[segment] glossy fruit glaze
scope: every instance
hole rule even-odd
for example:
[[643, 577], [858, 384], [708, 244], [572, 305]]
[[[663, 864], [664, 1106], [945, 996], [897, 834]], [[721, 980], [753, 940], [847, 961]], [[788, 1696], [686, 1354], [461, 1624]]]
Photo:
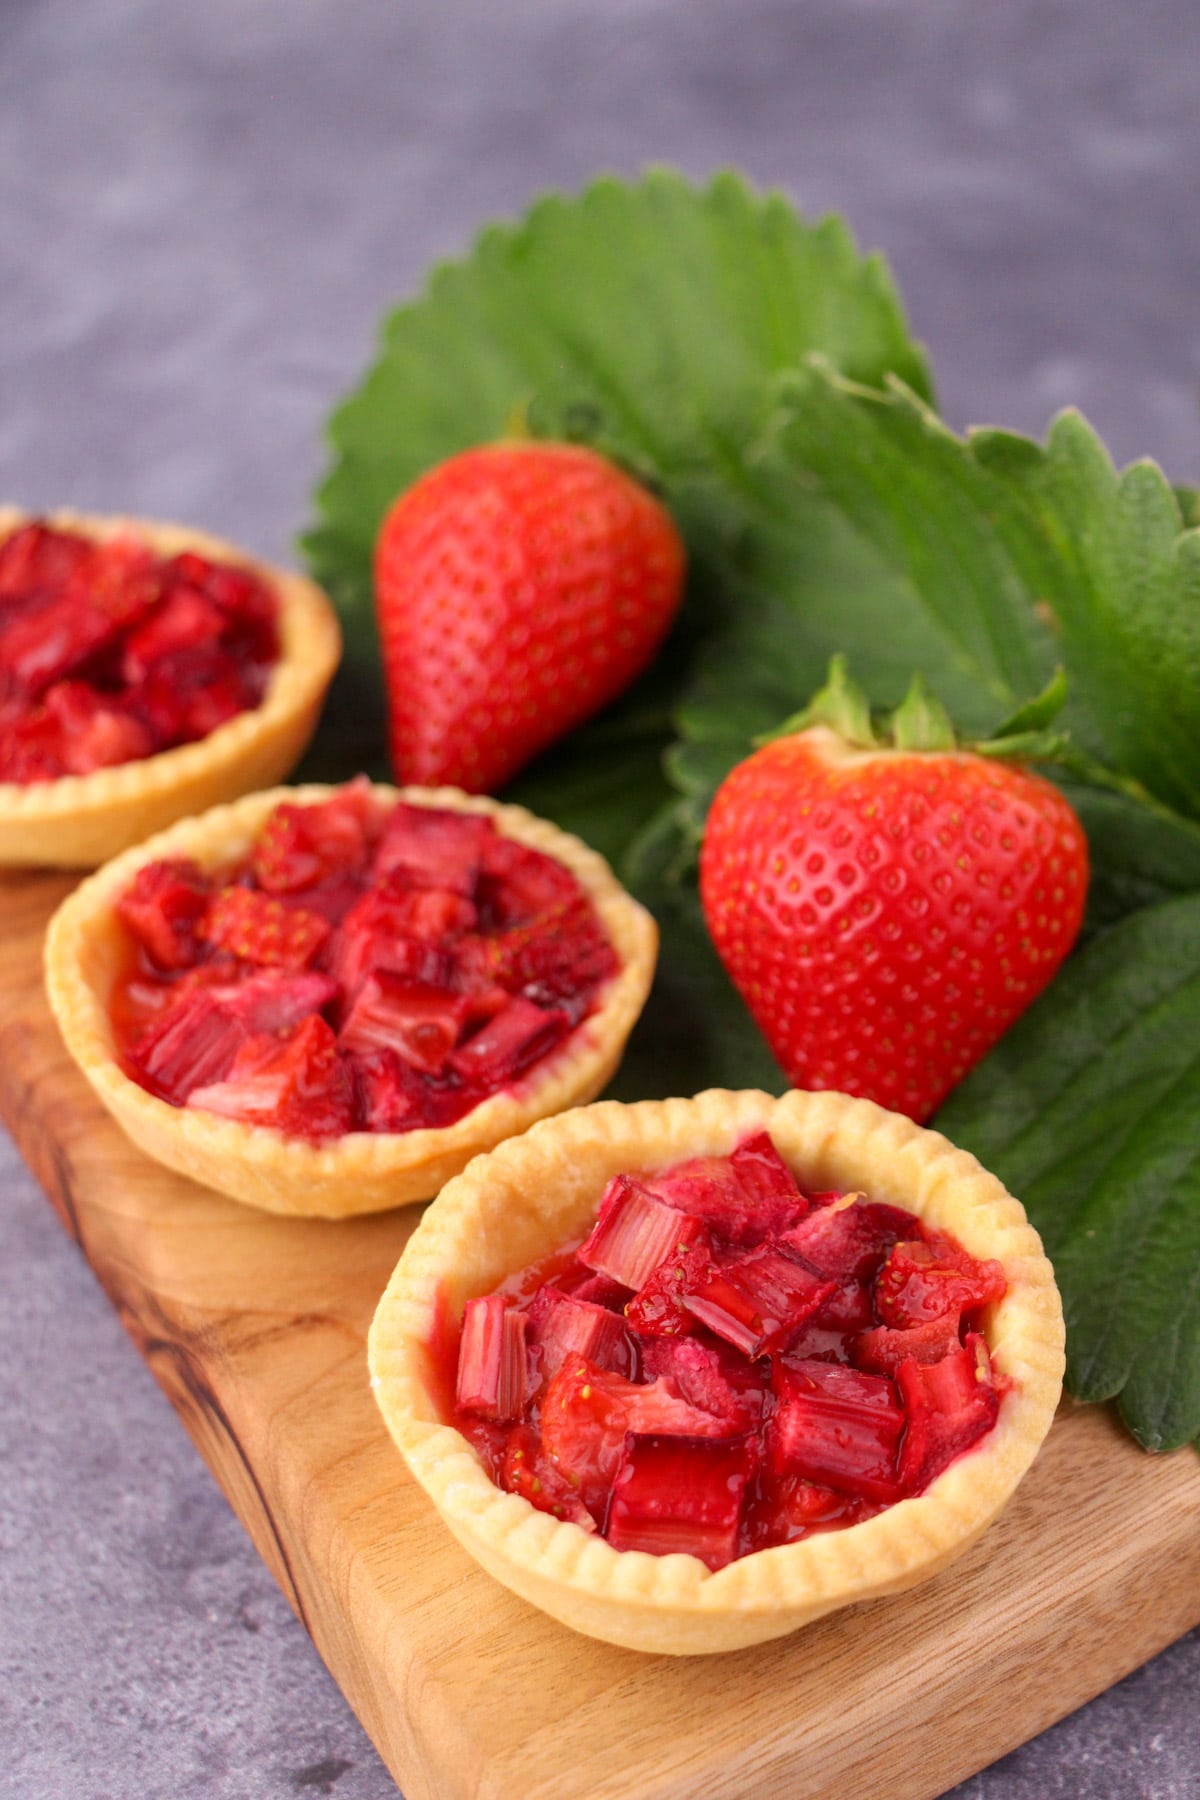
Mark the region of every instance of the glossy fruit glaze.
[[99, 541], [32, 520], [0, 540], [0, 781], [28, 785], [130, 762], [207, 736], [221, 724], [260, 703], [279, 651], [276, 598], [255, 573], [189, 552], [163, 559], [132, 534]]
[[279, 804], [246, 859], [214, 874], [182, 860], [145, 865], [117, 905], [130, 939], [129, 959], [110, 1002], [118, 1053], [127, 1074], [160, 1098], [320, 1142], [355, 1131], [397, 1132], [450, 1125], [492, 1094], [509, 1088], [555, 1051], [590, 1012], [619, 965], [595, 912], [576, 878], [558, 861], [502, 835], [486, 815], [384, 802], [360, 779], [318, 805]]
[[663, 1172], [622, 1175], [609, 1182], [590, 1236], [467, 1303], [460, 1327], [430, 1346], [447, 1416], [473, 1445], [493, 1481], [544, 1511], [603, 1535], [617, 1549], [692, 1553], [714, 1570], [744, 1554], [864, 1520], [927, 1485], [993, 1427], [1007, 1382], [992, 1370], [980, 1314], [1007, 1291], [1001, 1264], [977, 1259], [908, 1212], [858, 1194], [802, 1193], [765, 1131], [746, 1138], [728, 1158], [696, 1158]]

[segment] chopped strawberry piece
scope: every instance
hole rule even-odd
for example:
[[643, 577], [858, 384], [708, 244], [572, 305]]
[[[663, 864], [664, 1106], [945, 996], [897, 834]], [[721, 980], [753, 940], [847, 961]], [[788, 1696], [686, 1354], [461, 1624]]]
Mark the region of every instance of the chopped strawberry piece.
[[30, 521], [0, 541], [0, 601], [22, 600], [64, 586], [91, 555], [93, 547], [89, 540], [76, 534], [61, 532], [38, 521]]
[[857, 1498], [886, 1503], [899, 1499], [904, 1491], [897, 1473], [897, 1451], [906, 1416], [897, 1402], [892, 1382], [833, 1363], [780, 1361], [773, 1366], [773, 1379], [779, 1403], [767, 1429], [768, 1450], [773, 1467]]
[[243, 960], [262, 965], [299, 970], [311, 962], [330, 934], [330, 924], [318, 915], [288, 906], [273, 898], [244, 887], [226, 887], [213, 896], [202, 933], [209, 942]]
[[508, 1304], [504, 1296], [497, 1294], [468, 1300], [464, 1309], [458, 1364], [457, 1405], [502, 1422], [517, 1420], [524, 1410], [527, 1396], [527, 1315]]
[[614, 1372], [602, 1370], [581, 1357], [568, 1359], [550, 1383], [542, 1400], [542, 1438], [548, 1456], [598, 1522], [603, 1520], [614, 1475], [627, 1431], [656, 1432], [695, 1436], [720, 1435], [721, 1423], [702, 1410], [689, 1405], [669, 1381], [661, 1379], [647, 1385], [636, 1385]]
[[203, 989], [189, 990], [143, 1033], [131, 1048], [135, 1067], [151, 1088], [172, 1104], [183, 1105], [192, 1089], [219, 1081], [231, 1067], [236, 1054], [249, 1035], [245, 1027], [211, 992]]
[[910, 1358], [920, 1364], [936, 1363], [959, 1346], [959, 1320], [956, 1314], [948, 1313], [918, 1326], [905, 1329], [877, 1326], [859, 1333], [852, 1340], [854, 1359], [862, 1368], [895, 1377], [902, 1363]]
[[389, 1049], [376, 1054], [355, 1058], [355, 1069], [365, 1127], [373, 1131], [403, 1132], [438, 1122], [429, 1105], [428, 1085], [413, 1066]]
[[990, 1430], [998, 1414], [999, 1394], [986, 1343], [981, 1334], [969, 1333], [966, 1342], [938, 1361], [924, 1365], [911, 1358], [900, 1365], [896, 1379], [908, 1421], [899, 1474], [907, 1492], [919, 1493], [956, 1458]]
[[477, 920], [476, 908], [469, 899], [450, 890], [438, 889], [417, 889], [406, 891], [395, 888], [385, 888], [394, 905], [397, 931], [401, 935], [438, 944], [474, 930]]
[[875, 1280], [875, 1305], [883, 1324], [900, 1329], [922, 1326], [952, 1314], [956, 1321], [962, 1313], [1003, 1298], [1007, 1285], [1002, 1265], [994, 1261], [978, 1261], [936, 1234], [931, 1242], [901, 1240], [894, 1245]]
[[66, 750], [61, 725], [39, 706], [28, 712], [18, 705], [0, 705], [0, 780], [24, 784], [56, 779], [65, 773]]
[[762, 1420], [770, 1384], [764, 1365], [747, 1363], [722, 1344], [719, 1348], [702, 1343], [696, 1337], [660, 1336], [645, 1339], [640, 1347], [645, 1378], [669, 1377], [687, 1402], [713, 1415], [730, 1434], [743, 1431]]
[[794, 1474], [786, 1474], [774, 1479], [767, 1494], [758, 1497], [750, 1523], [751, 1548], [756, 1548], [798, 1541], [817, 1529], [856, 1522], [878, 1509], [878, 1504], [853, 1500], [847, 1495]]
[[638, 1550], [661, 1555], [684, 1553], [696, 1556], [715, 1572], [736, 1557], [746, 1487], [755, 1464], [753, 1441], [749, 1437], [720, 1438], [630, 1433], [626, 1438], [613, 1483], [606, 1535], [616, 1550]]
[[782, 1349], [835, 1291], [837, 1283], [820, 1277], [772, 1239], [721, 1269], [711, 1268], [684, 1296], [685, 1305], [695, 1318], [752, 1359]]
[[343, 1025], [339, 1038], [345, 1051], [359, 1056], [387, 1048], [426, 1073], [437, 1075], [445, 1069], [465, 1021], [468, 1003], [461, 997], [434, 986], [420, 986], [381, 970], [365, 980]]
[[622, 1319], [612, 1311], [543, 1284], [528, 1308], [530, 1339], [541, 1381], [546, 1384], [570, 1356], [581, 1356], [598, 1367], [613, 1370], [632, 1379], [637, 1363], [635, 1346]]
[[240, 1046], [224, 1079], [192, 1088], [187, 1099], [188, 1106], [312, 1139], [333, 1138], [346, 1134], [353, 1126], [353, 1086], [348, 1069], [339, 1056], [335, 1036], [324, 1020], [315, 1016], [306, 1020], [287, 1038], [263, 1034], [250, 1037]]
[[621, 1283], [602, 1273], [592, 1274], [580, 1265], [577, 1273], [582, 1279], [567, 1289], [574, 1298], [601, 1306], [624, 1317], [627, 1304], [630, 1299], [630, 1291]]
[[394, 874], [402, 876], [405, 886], [445, 890], [471, 900], [475, 896], [485, 850], [496, 834], [492, 820], [485, 815], [414, 806], [399, 801], [389, 816], [376, 855], [373, 873], [375, 880]]
[[60, 729], [63, 747], [62, 759], [65, 772], [80, 775], [149, 756], [157, 747], [145, 725], [119, 704], [82, 682], [70, 681], [57, 683], [48, 690], [43, 701], [45, 713]]
[[696, 1220], [683, 1216], [654, 1196], [635, 1179], [622, 1175], [611, 1180], [602, 1198], [595, 1225], [578, 1252], [579, 1261], [587, 1267], [606, 1274], [629, 1289], [640, 1290], [667, 1259], [681, 1256], [701, 1236], [702, 1228]]
[[611, 976], [618, 967], [616, 956], [585, 896], [578, 892], [574, 898], [535, 918], [509, 928], [486, 941], [488, 974], [509, 991], [521, 991], [542, 1004], [581, 1002], [581, 998]]
[[547, 1054], [566, 1034], [571, 1024], [562, 1010], [545, 1010], [518, 996], [454, 1052], [450, 1065], [465, 1080], [493, 1091], [519, 1076], [534, 1062]]
[[569, 870], [549, 856], [497, 833], [484, 847], [482, 859], [482, 895], [490, 916], [500, 925], [528, 919], [573, 901], [579, 892], [579, 884]]
[[269, 892], [288, 893], [306, 889], [335, 876], [357, 876], [364, 870], [367, 858], [372, 807], [370, 784], [356, 781], [339, 790], [328, 801], [302, 806], [284, 802], [275, 808], [259, 834], [250, 864], [258, 885]]
[[679, 1210], [708, 1224], [716, 1235], [732, 1245], [749, 1248], [786, 1231], [804, 1217], [807, 1204], [782, 1160], [775, 1157], [776, 1168], [761, 1150], [760, 1140], [770, 1141], [765, 1134], [755, 1134], [731, 1157], [705, 1157], [688, 1160], [665, 1172], [641, 1177], [646, 1187]]
[[203, 739], [236, 715], [259, 702], [262, 685], [253, 678], [253, 671], [242, 672], [233, 657], [223, 649], [209, 646], [176, 650], [157, 659], [143, 683], [131, 690], [131, 700], [164, 747]]
[[681, 1238], [678, 1220], [673, 1235], [677, 1241], [666, 1258], [639, 1288], [626, 1310], [630, 1325], [637, 1332], [651, 1336], [677, 1336], [694, 1332], [696, 1321], [685, 1305], [685, 1293], [700, 1286], [713, 1266], [712, 1246], [700, 1223], [683, 1215], [687, 1230], [696, 1232], [695, 1240], [689, 1244]]
[[499, 1474], [499, 1483], [506, 1491], [519, 1494], [538, 1510], [577, 1524], [588, 1533], [596, 1533], [596, 1522], [583, 1505], [576, 1491], [545, 1454], [538, 1434], [528, 1426], [518, 1425], [509, 1435]]
[[844, 1196], [830, 1204], [815, 1206], [805, 1219], [786, 1233], [786, 1242], [821, 1274], [864, 1281], [872, 1278], [895, 1242], [911, 1234], [911, 1215], [888, 1205], [868, 1202], [857, 1196]]
[[226, 627], [226, 618], [220, 609], [196, 590], [188, 588], [174, 591], [125, 639], [120, 664], [122, 678], [129, 686], [141, 683], [158, 660], [177, 651], [218, 644]]
[[196, 930], [207, 909], [210, 883], [194, 863], [182, 860], [153, 862], [142, 867], [131, 885], [117, 902], [117, 915], [160, 969], [181, 969], [195, 960], [197, 947]]
[[121, 622], [90, 601], [79, 602], [72, 594], [61, 594], [11, 615], [0, 631], [0, 688], [36, 700], [47, 688], [79, 670], [120, 635]]

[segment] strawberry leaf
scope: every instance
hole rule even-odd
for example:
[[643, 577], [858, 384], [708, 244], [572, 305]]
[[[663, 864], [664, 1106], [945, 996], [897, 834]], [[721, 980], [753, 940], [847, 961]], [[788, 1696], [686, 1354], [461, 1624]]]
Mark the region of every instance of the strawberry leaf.
[[378, 762], [382, 745], [382, 697], [372, 611], [370, 557], [379, 525], [392, 500], [429, 467], [464, 447], [497, 438], [520, 410], [541, 436], [586, 436], [664, 491], [686, 537], [694, 579], [670, 658], [636, 692], [635, 704], [673, 689], [697, 639], [724, 610], [724, 580], [749, 508], [760, 507], [753, 450], [772, 416], [771, 377], [815, 350], [862, 383], [878, 383], [893, 369], [921, 393], [930, 391], [926, 361], [908, 333], [887, 270], [879, 258], [860, 258], [839, 219], [804, 224], [780, 195], [758, 195], [731, 173], [698, 190], [677, 174], [657, 170], [638, 182], [600, 179], [575, 198], [547, 197], [516, 225], [489, 227], [465, 260], [435, 269], [422, 295], [387, 318], [377, 362], [329, 422], [334, 462], [317, 498], [318, 519], [303, 543], [311, 569], [339, 606], [347, 658], [325, 736]]
[[1158, 1451], [1200, 1438], [1200, 1079], [1200, 894], [1144, 909], [1087, 947], [940, 1110], [937, 1126], [991, 1167], [1024, 1202], [1054, 1263], [1068, 1322], [1068, 1386], [1081, 1400], [1119, 1398], [1120, 1410], [1141, 1444]]

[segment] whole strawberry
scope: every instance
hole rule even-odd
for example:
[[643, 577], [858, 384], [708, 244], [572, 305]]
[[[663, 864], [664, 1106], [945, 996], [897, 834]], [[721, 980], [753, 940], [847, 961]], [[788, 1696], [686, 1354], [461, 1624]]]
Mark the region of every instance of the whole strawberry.
[[682, 594], [685, 552], [666, 509], [616, 466], [591, 450], [557, 443], [523, 441], [468, 450], [433, 469], [397, 500], [380, 530], [375, 559], [376, 602], [389, 704], [391, 758], [402, 782], [454, 784], [473, 792], [493, 792], [555, 740], [618, 697], [648, 665], [670, 627]]
[[948, 719], [917, 683], [894, 717], [891, 743], [876, 737], [865, 701], [836, 660], [828, 686], [788, 734], [768, 742], [729, 774], [712, 803], [701, 849], [700, 884], [705, 916], [717, 951], [793, 1085], [846, 1090], [923, 1121], [1046, 986], [1076, 940], [1089, 880], [1086, 839], [1074, 811], [1051, 784], [1020, 766], [956, 747]]

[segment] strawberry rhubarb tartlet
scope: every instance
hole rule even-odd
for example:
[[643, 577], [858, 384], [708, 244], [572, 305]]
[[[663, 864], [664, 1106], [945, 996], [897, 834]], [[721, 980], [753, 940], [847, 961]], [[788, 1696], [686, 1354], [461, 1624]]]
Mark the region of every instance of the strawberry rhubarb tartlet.
[[0, 863], [65, 866], [93, 865], [180, 817], [279, 779], [294, 765], [310, 736], [340, 653], [340, 632], [326, 597], [306, 579], [251, 561], [227, 544], [175, 526], [65, 514], [36, 519], [0, 508]]
[[649, 989], [658, 941], [653, 922], [591, 850], [523, 810], [452, 790], [392, 790], [359, 780], [340, 788], [277, 789], [185, 822], [106, 866], [65, 902], [51, 925], [46, 950], [48, 990], [69, 1050], [130, 1137], [167, 1165], [247, 1202], [283, 1212], [340, 1216], [427, 1198], [473, 1157], [547, 1114], [593, 1096], [610, 1078]]
[[691, 1101], [592, 1106], [547, 1121], [478, 1162], [444, 1189], [410, 1241], [375, 1317], [369, 1349], [378, 1402], [398, 1446], [455, 1534], [492, 1574], [569, 1625], [619, 1644], [675, 1654], [730, 1649], [784, 1633], [842, 1604], [901, 1590], [937, 1572], [970, 1545], [1011, 1494], [1049, 1428], [1061, 1387], [1064, 1323], [1051, 1269], [1020, 1205], [969, 1156], [898, 1115], [838, 1094], [706, 1093]]

